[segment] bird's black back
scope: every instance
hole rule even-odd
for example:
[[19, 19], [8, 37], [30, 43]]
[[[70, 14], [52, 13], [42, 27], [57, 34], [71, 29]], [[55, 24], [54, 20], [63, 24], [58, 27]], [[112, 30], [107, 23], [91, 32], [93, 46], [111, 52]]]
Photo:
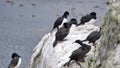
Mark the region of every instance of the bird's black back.
[[85, 24], [85, 22], [89, 22], [92, 18], [91, 18], [90, 14], [88, 14], [86, 15], [82, 17], [81, 16], [80, 22], [81, 20], [80, 24]]
[[80, 48], [76, 49], [78, 50], [73, 51], [71, 56], [70, 57], [71, 60], [79, 60], [81, 58], [85, 57], [85, 52], [86, 51], [82, 50], [81, 46]]
[[86, 40], [87, 40], [91, 43], [92, 41], [93, 43], [100, 38], [101, 35], [99, 31], [93, 31], [93, 32], [89, 34]]
[[57, 41], [63, 41], [63, 40], [69, 33], [69, 28], [70, 28], [68, 23], [65, 22], [63, 25], [64, 26], [59, 29], [58, 30], [55, 35], [55, 41], [53, 42], [53, 46], [54, 48], [57, 44]]
[[57, 41], [61, 41], [67, 36], [69, 32], [69, 28], [67, 28], [63, 27], [59, 29], [56, 34], [55, 33], [56, 39]]
[[63, 17], [59, 17], [55, 22], [53, 28], [53, 29], [58, 28], [58, 26], [62, 24], [64, 18]]

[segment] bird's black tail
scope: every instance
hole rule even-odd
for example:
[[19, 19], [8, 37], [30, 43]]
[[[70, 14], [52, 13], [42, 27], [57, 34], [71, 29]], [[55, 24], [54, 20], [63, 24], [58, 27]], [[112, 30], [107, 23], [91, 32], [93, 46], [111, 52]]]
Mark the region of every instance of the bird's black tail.
[[55, 40], [53, 44], [53, 46], [54, 48], [57, 44], [57, 40]]

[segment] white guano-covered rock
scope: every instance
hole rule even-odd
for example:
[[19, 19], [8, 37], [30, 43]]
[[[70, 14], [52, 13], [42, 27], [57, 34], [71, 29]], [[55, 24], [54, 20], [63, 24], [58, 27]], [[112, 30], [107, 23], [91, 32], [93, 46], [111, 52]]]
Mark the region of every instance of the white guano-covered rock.
[[[77, 27], [74, 25], [71, 26], [70, 31], [68, 35], [65, 39], [66, 40], [57, 43], [56, 47], [53, 48], [53, 43], [55, 39], [55, 34], [57, 30], [55, 30], [51, 33], [46, 34], [41, 40], [38, 45], [34, 48], [33, 53], [31, 57], [31, 59], [30, 63], [29, 68], [68, 68], [67, 66], [65, 67], [63, 67], [64, 64], [69, 61], [70, 58], [69, 57], [72, 53], [72, 52], [80, 47], [80, 45], [76, 43], [72, 43], [76, 40], [79, 39], [79, 40], [83, 40], [87, 38], [86, 37], [92, 32], [95, 31], [99, 31], [99, 27], [98, 26], [94, 26], [93, 23], [88, 23], [84, 25], [81, 25]], [[90, 45], [92, 48], [85, 59], [85, 63], [82, 63], [80, 62], [82, 66], [86, 68], [88, 66], [89, 62], [88, 58], [89, 60], [92, 57], [94, 57], [94, 53], [95, 49], [92, 45], [94, 44], [91, 44], [86, 41], [86, 42], [83, 43]], [[73, 60], [70, 64], [69, 68], [75, 68], [79, 68], [79, 67]], [[97, 42], [97, 46], [99, 43], [100, 42]]]

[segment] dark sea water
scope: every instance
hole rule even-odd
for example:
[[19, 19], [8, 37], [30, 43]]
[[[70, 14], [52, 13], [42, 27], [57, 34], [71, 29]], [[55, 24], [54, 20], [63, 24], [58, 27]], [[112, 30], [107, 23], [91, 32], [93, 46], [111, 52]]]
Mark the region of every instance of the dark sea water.
[[22, 57], [22, 61], [21, 68], [27, 68], [31, 57], [33, 48], [38, 44], [44, 34], [48, 32], [52, 29], [53, 24], [57, 17], [60, 16], [67, 10], [70, 12], [70, 17], [69, 15], [68, 19], [73, 18], [75, 18], [79, 21], [81, 17], [82, 16], [93, 11], [95, 11], [97, 14], [98, 21], [94, 24], [100, 26], [101, 22], [102, 24], [103, 19], [102, 19], [107, 9], [106, 0], [9, 0], [0, 0], [0, 68], [7, 68], [9, 63], [10, 63], [11, 58], [11, 54], [14, 52], [18, 53]]

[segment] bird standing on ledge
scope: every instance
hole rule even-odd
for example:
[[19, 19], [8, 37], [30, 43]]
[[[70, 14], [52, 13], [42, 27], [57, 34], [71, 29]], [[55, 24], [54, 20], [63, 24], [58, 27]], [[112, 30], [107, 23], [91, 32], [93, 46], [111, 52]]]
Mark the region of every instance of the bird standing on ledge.
[[91, 13], [86, 15], [82, 17], [81, 17], [80, 21], [82, 21], [77, 25], [81, 25], [86, 23], [87, 22], [91, 21], [92, 19], [96, 20], [97, 19], [96, 14], [95, 12], [91, 12]]
[[54, 47], [57, 45], [57, 41], [63, 41], [65, 37], [69, 34], [69, 30], [70, 28], [68, 23], [64, 23], [63, 25], [64, 25], [62, 28], [58, 29], [58, 30], [55, 35], [55, 40], [53, 44], [53, 48]]
[[81, 42], [88, 41], [90, 42], [88, 43], [93, 43], [93, 46], [95, 46], [95, 43], [100, 37], [101, 36], [100, 31], [94, 31], [90, 33], [85, 40], [84, 40]]
[[67, 11], [65, 11], [63, 15], [64, 16], [62, 16], [58, 18], [57, 19], [55, 22], [52, 30], [54, 30], [56, 27], [58, 29], [63, 26], [63, 23], [67, 22], [67, 17], [69, 16], [69, 12]]
[[13, 53], [11, 57], [12, 59], [8, 67], [9, 68], [19, 68], [19, 67], [21, 63], [21, 58], [17, 53]]
[[84, 58], [85, 58], [87, 53], [90, 51], [91, 47], [88, 45], [81, 42], [83, 41], [77, 40], [74, 42], [77, 43], [81, 45], [81, 47], [80, 47], [74, 51], [73, 51], [71, 56], [69, 58], [71, 59], [66, 63], [63, 65], [66, 66], [67, 65], [68, 67], [70, 63], [72, 60], [76, 60], [75, 61], [80, 67], [81, 68], [82, 68], [81, 63], [80, 65], [79, 60], [81, 62], [85, 62]]

